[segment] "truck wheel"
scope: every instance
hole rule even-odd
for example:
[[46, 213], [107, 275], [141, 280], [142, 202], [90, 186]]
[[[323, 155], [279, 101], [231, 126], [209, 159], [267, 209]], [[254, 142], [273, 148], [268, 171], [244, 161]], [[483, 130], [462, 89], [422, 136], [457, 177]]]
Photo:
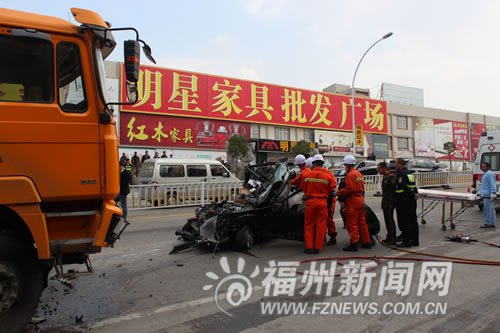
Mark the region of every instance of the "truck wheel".
[[253, 246], [254, 240], [254, 233], [251, 226], [249, 224], [245, 224], [239, 228], [233, 235], [231, 238], [231, 244], [234, 250], [242, 250], [249, 249]]
[[0, 231], [0, 326], [3, 332], [21, 332], [24, 327], [30, 320], [35, 310], [43, 289], [43, 271], [36, 258], [33, 247], [29, 242], [23, 241], [21, 237], [17, 234], [12, 232]]

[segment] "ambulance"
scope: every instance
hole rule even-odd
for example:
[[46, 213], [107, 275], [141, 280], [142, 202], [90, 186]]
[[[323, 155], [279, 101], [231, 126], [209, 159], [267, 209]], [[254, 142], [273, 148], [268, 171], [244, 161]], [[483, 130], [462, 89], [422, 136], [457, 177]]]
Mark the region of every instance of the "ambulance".
[[[500, 131], [488, 131], [481, 134], [481, 135], [473, 169], [473, 176], [472, 193], [479, 194], [483, 172], [481, 169], [481, 163], [487, 162], [490, 164], [491, 170], [495, 175], [496, 179], [497, 193], [497, 199], [498, 197], [500, 182]], [[500, 200], [496, 200], [496, 206], [500, 208]], [[480, 203], [479, 208], [481, 209], [484, 207]]]

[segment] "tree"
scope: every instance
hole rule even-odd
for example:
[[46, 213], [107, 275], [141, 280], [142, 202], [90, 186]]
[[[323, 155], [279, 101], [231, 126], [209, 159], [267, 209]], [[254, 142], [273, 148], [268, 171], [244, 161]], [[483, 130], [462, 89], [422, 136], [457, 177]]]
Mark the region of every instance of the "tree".
[[304, 140], [301, 140], [297, 142], [291, 149], [292, 152], [297, 155], [300, 154], [305, 155], [309, 155], [313, 152], [313, 148], [312, 150], [310, 143]]
[[452, 168], [451, 156], [454, 152], [456, 149], [456, 145], [451, 141], [444, 143], [443, 146], [444, 151], [448, 154], [449, 163], [451, 172]]
[[237, 178], [244, 179], [244, 167], [242, 159], [246, 160], [249, 153], [249, 149], [248, 147], [247, 140], [244, 136], [238, 135], [234, 135], [228, 140], [227, 145], [227, 151], [229, 166], [231, 171], [236, 174]]
[[248, 151], [248, 147], [246, 138], [244, 136], [238, 135], [234, 135], [229, 139], [228, 144], [228, 155], [235, 159], [239, 159], [247, 155]]

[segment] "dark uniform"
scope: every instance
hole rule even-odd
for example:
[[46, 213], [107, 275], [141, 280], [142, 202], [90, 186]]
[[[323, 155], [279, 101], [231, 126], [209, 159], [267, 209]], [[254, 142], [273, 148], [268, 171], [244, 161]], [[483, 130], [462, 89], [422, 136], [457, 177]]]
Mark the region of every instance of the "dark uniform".
[[398, 224], [401, 227], [403, 242], [405, 246], [419, 246], [419, 235], [417, 217], [417, 207], [416, 194], [418, 193], [415, 181], [415, 176], [412, 174], [408, 174], [407, 168], [404, 168], [396, 171], [396, 209]]
[[383, 176], [382, 185], [382, 195], [381, 208], [383, 212], [387, 233], [386, 241], [390, 242], [396, 242], [396, 228], [394, 218], [394, 210], [396, 206], [396, 178], [391, 173], [387, 173], [387, 174]]

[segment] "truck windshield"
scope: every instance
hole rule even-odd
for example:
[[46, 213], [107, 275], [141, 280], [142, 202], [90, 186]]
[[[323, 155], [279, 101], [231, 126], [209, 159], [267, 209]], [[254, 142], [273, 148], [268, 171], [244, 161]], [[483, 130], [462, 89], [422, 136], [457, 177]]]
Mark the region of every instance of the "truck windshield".
[[101, 95], [103, 99], [104, 97], [104, 103], [108, 103], [109, 101], [109, 97], [108, 90], [106, 82], [106, 75], [104, 61], [103, 55], [100, 47], [96, 47], [95, 52], [95, 56], [97, 63], [99, 86], [101, 90]]

